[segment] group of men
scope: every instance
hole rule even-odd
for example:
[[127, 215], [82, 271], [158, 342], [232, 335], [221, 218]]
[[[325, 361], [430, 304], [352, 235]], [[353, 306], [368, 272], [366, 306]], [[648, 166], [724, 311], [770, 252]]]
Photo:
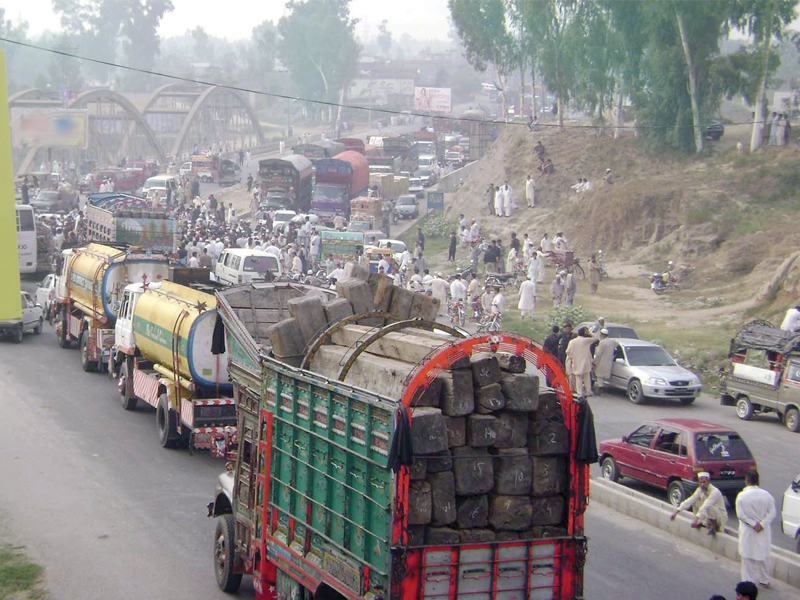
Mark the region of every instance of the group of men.
[[[596, 384], [598, 394], [610, 379], [616, 341], [610, 337], [602, 316], [590, 327], [581, 327], [574, 333], [572, 323], [565, 323], [563, 329], [556, 325], [552, 327], [551, 332], [545, 339], [543, 344], [546, 351], [558, 359], [563, 366], [570, 382], [570, 387], [579, 398], [585, 398], [593, 393]], [[594, 377], [595, 386], [592, 381]]]

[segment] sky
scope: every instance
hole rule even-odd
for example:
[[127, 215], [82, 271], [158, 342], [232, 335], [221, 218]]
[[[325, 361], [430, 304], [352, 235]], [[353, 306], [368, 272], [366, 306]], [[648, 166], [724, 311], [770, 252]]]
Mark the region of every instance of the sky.
[[[253, 27], [265, 20], [277, 21], [286, 11], [286, 0], [173, 0], [175, 9], [162, 20], [159, 34], [164, 38], [182, 34], [198, 25], [202, 26], [209, 34], [231, 40], [249, 38]], [[397, 40], [404, 32], [417, 39], [429, 39], [446, 38], [449, 30], [447, 0], [351, 0], [351, 15], [360, 20], [357, 29], [357, 36], [363, 39], [365, 30], [373, 38], [382, 19], [388, 20], [388, 28]], [[47, 30], [56, 31], [60, 29], [59, 17], [53, 12], [51, 0], [0, 0], [0, 7], [5, 8], [6, 18], [15, 22], [19, 19], [28, 21], [31, 33], [35, 35]]]

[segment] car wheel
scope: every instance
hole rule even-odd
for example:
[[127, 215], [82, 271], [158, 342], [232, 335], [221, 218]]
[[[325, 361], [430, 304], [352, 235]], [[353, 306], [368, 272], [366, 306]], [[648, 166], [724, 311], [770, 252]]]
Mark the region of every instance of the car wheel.
[[618, 482], [619, 478], [619, 471], [615, 461], [612, 457], [608, 456], [603, 459], [601, 466], [602, 477], [607, 480], [614, 482]]
[[234, 573], [235, 551], [235, 526], [233, 514], [226, 514], [218, 517], [214, 539], [214, 562], [215, 574], [218, 585], [224, 592], [236, 592], [239, 588], [242, 578], [242, 574]]
[[694, 403], [695, 399], [696, 398], [680, 398], [680, 403], [684, 405], [690, 405]]
[[117, 380], [118, 384], [118, 389], [120, 394], [122, 407], [127, 411], [131, 411], [136, 408], [138, 400], [133, 394], [131, 387], [128, 361], [125, 359], [119, 370], [119, 376]]
[[89, 335], [89, 331], [85, 329], [81, 336], [80, 341], [81, 364], [82, 368], [85, 372], [93, 372], [97, 370], [98, 362], [90, 360], [88, 355]]
[[159, 441], [162, 447], [167, 448], [173, 448], [178, 445], [180, 438], [176, 429], [176, 417], [175, 412], [171, 410], [166, 392], [159, 397], [159, 400], [156, 416]]
[[642, 404], [644, 397], [641, 382], [637, 379], [632, 379], [628, 384], [627, 390], [627, 394], [630, 401], [635, 404]]
[[736, 404], [736, 412], [738, 417], [743, 420], [750, 420], [754, 413], [754, 408], [750, 400], [747, 396], [740, 396]]
[[42, 333], [44, 320], [41, 316], [38, 322], [33, 331], [34, 334], [38, 335]]
[[21, 323], [19, 326], [14, 328], [12, 335], [13, 342], [18, 344], [22, 342], [24, 337], [24, 327]]
[[792, 432], [796, 432], [800, 431], [800, 411], [795, 408], [790, 408], [785, 412], [784, 422], [787, 429]]
[[682, 482], [677, 479], [669, 484], [667, 492], [668, 500], [671, 505], [676, 507], [681, 504], [686, 497], [686, 493], [685, 488]]

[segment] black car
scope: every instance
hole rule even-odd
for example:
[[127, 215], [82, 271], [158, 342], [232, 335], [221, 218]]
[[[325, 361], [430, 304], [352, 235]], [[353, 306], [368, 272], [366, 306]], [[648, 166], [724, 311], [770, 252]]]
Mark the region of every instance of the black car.
[[704, 136], [712, 140], [717, 141], [724, 135], [725, 130], [724, 125], [721, 121], [715, 120], [710, 120], [704, 129]]

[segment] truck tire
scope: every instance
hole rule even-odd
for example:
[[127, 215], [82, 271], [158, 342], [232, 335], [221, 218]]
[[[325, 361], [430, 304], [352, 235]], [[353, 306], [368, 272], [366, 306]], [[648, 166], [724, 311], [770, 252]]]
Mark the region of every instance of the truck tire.
[[178, 446], [180, 441], [180, 436], [176, 430], [176, 417], [175, 412], [171, 410], [166, 393], [160, 395], [156, 415], [157, 427], [160, 445], [165, 448], [174, 448]]
[[97, 370], [98, 365], [97, 361], [90, 361], [88, 355], [89, 331], [85, 329], [81, 335], [80, 341], [81, 363], [82, 369], [86, 372], [93, 372]]
[[138, 401], [132, 390], [132, 381], [130, 377], [130, 369], [127, 358], [125, 359], [119, 369], [119, 375], [117, 380], [118, 384], [118, 389], [120, 394], [122, 407], [127, 411], [131, 411], [136, 408]]
[[784, 417], [784, 423], [787, 429], [792, 432], [796, 432], [800, 431], [800, 411], [796, 408], [792, 407], [787, 410]]
[[21, 322], [18, 327], [14, 327], [12, 334], [12, 338], [13, 342], [18, 344], [22, 342], [24, 337], [24, 327]]
[[738, 417], [743, 420], [750, 420], [754, 413], [754, 408], [751, 401], [747, 396], [744, 395], [739, 397], [736, 403], [736, 412]]
[[59, 337], [59, 346], [63, 349], [68, 349], [71, 345], [71, 341], [69, 336], [68, 325], [68, 315], [64, 315], [61, 319], [61, 329]]
[[233, 514], [223, 514], [217, 520], [214, 537], [214, 565], [216, 580], [221, 590], [228, 593], [233, 593], [239, 590], [243, 574], [234, 573], [235, 551], [235, 526]]

